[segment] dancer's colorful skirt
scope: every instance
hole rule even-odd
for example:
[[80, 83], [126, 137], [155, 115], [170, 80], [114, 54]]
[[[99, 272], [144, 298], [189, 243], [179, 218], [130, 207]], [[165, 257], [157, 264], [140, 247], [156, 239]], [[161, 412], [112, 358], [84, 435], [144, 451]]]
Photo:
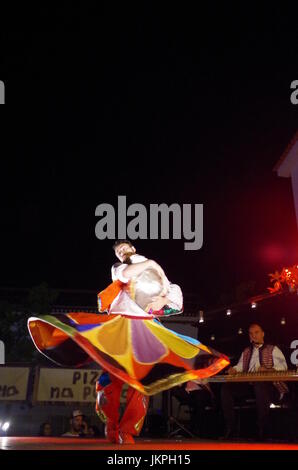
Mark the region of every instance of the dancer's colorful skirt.
[[167, 328], [157, 319], [130, 318], [126, 315], [92, 314], [84, 312], [76, 313], [45, 315], [29, 318], [28, 327], [32, 338], [37, 349], [50, 359], [61, 366], [78, 367], [94, 361], [105, 371], [145, 395], [153, 395], [188, 381], [201, 379], [205, 379], [218, 373], [229, 364], [229, 359], [223, 355], [192, 338], [175, 332]]

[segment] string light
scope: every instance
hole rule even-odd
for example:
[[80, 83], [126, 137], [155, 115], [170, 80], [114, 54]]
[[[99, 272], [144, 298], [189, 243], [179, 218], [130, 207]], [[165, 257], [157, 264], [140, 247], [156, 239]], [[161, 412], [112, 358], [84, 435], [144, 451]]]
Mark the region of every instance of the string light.
[[204, 314], [202, 310], [200, 310], [199, 313], [199, 323], [204, 323]]
[[[283, 284], [287, 284], [290, 292], [298, 294], [298, 263], [290, 268], [284, 268], [280, 273], [276, 270], [274, 274], [269, 274], [270, 278], [270, 282], [274, 283], [274, 288], [266, 288], [269, 290], [269, 294], [263, 294], [253, 297], [254, 300], [248, 299], [241, 304], [235, 304], [233, 307], [233, 313], [237, 312], [242, 305], [250, 305], [250, 309], [255, 309], [258, 307], [258, 303], [277, 294], [282, 294]], [[204, 316], [203, 311], [199, 310], [199, 323], [204, 323]], [[231, 308], [225, 308], [226, 316], [231, 316], [232, 312]], [[285, 325], [287, 320], [283, 316], [280, 321], [281, 325]], [[242, 328], [238, 329], [238, 334], [243, 334]], [[224, 309], [217, 309], [211, 312], [223, 311]], [[212, 335], [210, 340], [214, 341], [216, 336]]]
[[215, 335], [211, 335], [211, 338], [210, 338], [213, 342], [215, 339]]

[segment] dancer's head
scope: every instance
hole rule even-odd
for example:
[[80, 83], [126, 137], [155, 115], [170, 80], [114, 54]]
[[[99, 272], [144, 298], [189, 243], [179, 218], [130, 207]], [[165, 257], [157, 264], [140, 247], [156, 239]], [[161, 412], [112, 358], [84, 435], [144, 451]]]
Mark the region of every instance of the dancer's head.
[[115, 254], [120, 261], [123, 262], [131, 256], [136, 253], [136, 249], [135, 248], [129, 240], [118, 240], [114, 243], [113, 247]]
[[249, 338], [251, 343], [258, 344], [263, 344], [264, 342], [264, 333], [265, 335], [263, 328], [258, 324], [254, 323], [249, 326]]

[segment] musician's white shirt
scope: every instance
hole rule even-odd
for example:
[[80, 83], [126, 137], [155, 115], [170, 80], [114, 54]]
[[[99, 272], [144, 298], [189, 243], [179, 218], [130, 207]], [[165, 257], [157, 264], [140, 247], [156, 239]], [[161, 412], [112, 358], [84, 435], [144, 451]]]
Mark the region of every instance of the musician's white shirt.
[[[181, 310], [183, 305], [183, 297], [182, 292], [180, 288], [177, 284], [173, 284], [169, 282], [167, 278], [168, 284], [168, 291], [166, 295], [170, 302], [168, 305], [169, 307], [174, 309]], [[130, 280], [122, 275], [124, 269], [129, 265], [125, 263], [120, 263], [112, 266], [111, 272], [113, 281], [117, 280], [117, 279], [124, 283], [126, 283]], [[139, 263], [147, 260], [147, 258], [141, 255], [135, 254], [130, 257], [130, 261], [134, 264], [135, 263]]]
[[[285, 358], [281, 350], [275, 345], [272, 352], [273, 360], [273, 369], [280, 371], [287, 370], [287, 363]], [[260, 365], [259, 357], [259, 353], [258, 349], [263, 345], [254, 345], [253, 352], [250, 360], [248, 372], [255, 372], [259, 369]], [[243, 353], [242, 353], [239, 360], [237, 364], [234, 368], [239, 372], [243, 372]]]

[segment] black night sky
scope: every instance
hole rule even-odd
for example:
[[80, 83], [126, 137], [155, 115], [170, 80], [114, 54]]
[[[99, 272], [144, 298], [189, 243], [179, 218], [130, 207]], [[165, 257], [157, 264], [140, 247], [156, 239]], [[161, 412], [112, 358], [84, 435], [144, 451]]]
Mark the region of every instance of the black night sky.
[[117, 195], [127, 195], [127, 205], [137, 202], [149, 207], [150, 203], [179, 203], [204, 204], [204, 245], [199, 251], [184, 251], [184, 240], [142, 240], [134, 242], [138, 251], [160, 263], [171, 281], [180, 284], [184, 292], [195, 293], [203, 307], [216, 305], [221, 294], [243, 281], [256, 280], [256, 293], [263, 293], [269, 284], [268, 272], [298, 262], [297, 230], [290, 179], [278, 178], [273, 168], [298, 128], [298, 107], [290, 102], [290, 83], [298, 77], [298, 44], [297, 11], [291, 6], [267, 4], [253, 7], [249, 1], [231, 5], [224, 2], [196, 9], [180, 4], [133, 6], [93, 2], [77, 7], [62, 3], [59, 7], [25, 5], [7, 13], [1, 28], [1, 78], [6, 84], [6, 106], [1, 108], [1, 286], [29, 287], [45, 281], [52, 287], [78, 289], [103, 289], [110, 281], [110, 267], [115, 261], [110, 240], [100, 241], [95, 236], [95, 206], [105, 202], [117, 206]]

